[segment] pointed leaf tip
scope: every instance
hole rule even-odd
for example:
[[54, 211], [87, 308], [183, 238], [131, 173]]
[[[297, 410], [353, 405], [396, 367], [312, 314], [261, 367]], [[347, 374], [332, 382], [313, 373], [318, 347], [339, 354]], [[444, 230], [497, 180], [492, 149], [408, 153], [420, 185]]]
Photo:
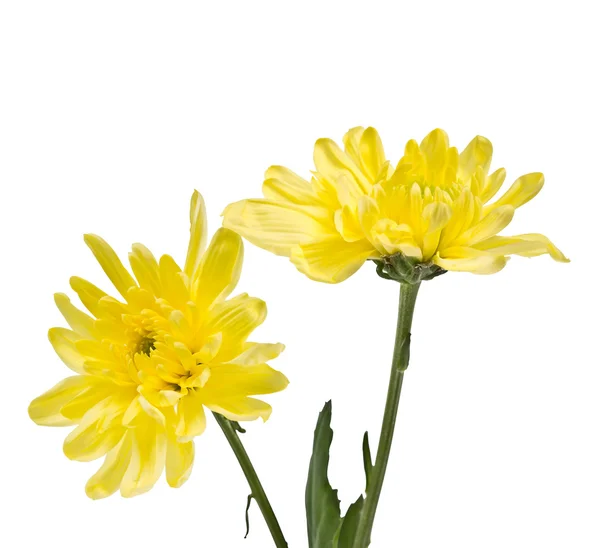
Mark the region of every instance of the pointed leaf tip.
[[356, 533], [364, 504], [364, 497], [361, 495], [355, 502], [351, 504], [342, 521], [336, 535], [336, 542], [332, 548], [353, 548]]
[[362, 449], [363, 451], [363, 461], [366, 480], [366, 490], [368, 490], [371, 475], [373, 466], [371, 452], [369, 442], [368, 432], [365, 432], [363, 439]]

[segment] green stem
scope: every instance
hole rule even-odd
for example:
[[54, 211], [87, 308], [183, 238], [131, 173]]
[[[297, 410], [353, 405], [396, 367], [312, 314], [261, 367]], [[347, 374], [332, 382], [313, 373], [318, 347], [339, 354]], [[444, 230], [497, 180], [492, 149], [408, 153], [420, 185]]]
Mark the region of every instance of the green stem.
[[404, 372], [408, 366], [410, 351], [410, 332], [415, 304], [420, 284], [409, 284], [401, 283], [398, 317], [394, 351], [387, 397], [376, 459], [371, 475], [364, 505], [359, 522], [353, 546], [355, 548], [365, 548], [369, 545], [371, 533], [390, 454], [399, 404]]
[[218, 413], [213, 413], [217, 421], [229, 443], [242, 469], [251, 489], [252, 496], [256, 501], [261, 511], [270, 531], [272, 537], [277, 548], [287, 548], [288, 546], [277, 519], [257, 474], [243, 445], [238, 435], [230, 421]]

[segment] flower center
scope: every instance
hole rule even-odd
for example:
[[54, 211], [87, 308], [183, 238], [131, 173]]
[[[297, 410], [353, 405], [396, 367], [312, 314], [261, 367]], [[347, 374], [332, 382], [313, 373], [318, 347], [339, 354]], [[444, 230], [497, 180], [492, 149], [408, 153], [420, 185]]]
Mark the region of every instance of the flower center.
[[134, 353], [140, 353], [144, 354], [149, 357], [151, 351], [155, 349], [155, 338], [145, 335], [147, 336], [141, 336], [137, 343], [135, 347]]

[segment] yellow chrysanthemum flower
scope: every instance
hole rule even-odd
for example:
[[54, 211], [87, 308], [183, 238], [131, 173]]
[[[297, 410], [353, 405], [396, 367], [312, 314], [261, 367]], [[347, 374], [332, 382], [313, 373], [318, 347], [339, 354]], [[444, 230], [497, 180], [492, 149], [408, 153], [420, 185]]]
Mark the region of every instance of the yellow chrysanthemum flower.
[[282, 166], [273, 166], [267, 170], [263, 187], [264, 199], [245, 200], [229, 205], [224, 212], [224, 226], [234, 230], [258, 246], [289, 258], [301, 272], [318, 281], [337, 283], [349, 277], [368, 259], [381, 260], [400, 253], [414, 263], [446, 270], [491, 274], [503, 269], [510, 254], [532, 257], [547, 253], [557, 261], [568, 261], [562, 253], [542, 234], [525, 234], [509, 237], [497, 236], [512, 220], [515, 210], [529, 201], [541, 190], [545, 179], [541, 173], [531, 173], [518, 178], [502, 197], [490, 204], [504, 181], [506, 173], [503, 168], [489, 173], [492, 157], [492, 145], [485, 137], [476, 136], [460, 154], [455, 147], [450, 147], [446, 133], [439, 129], [432, 131], [419, 145], [414, 139], [407, 143], [404, 155], [395, 168], [386, 159], [380, 137], [374, 128], [355, 127], [345, 135], [343, 152], [331, 139], [318, 139], [314, 151], [315, 171], [310, 183]]
[[182, 270], [169, 255], [163, 255], [158, 262], [149, 250], [141, 244], [134, 244], [129, 259], [135, 278], [131, 276], [107, 243], [98, 236], [86, 235], [85, 240], [123, 300], [115, 299], [85, 280], [75, 277], [71, 279], [71, 286], [92, 316], [76, 308], [65, 294], [55, 295], [56, 304], [71, 328], [51, 328], [49, 334], [50, 342], [63, 362], [76, 373], [33, 401], [29, 408], [30, 417], [38, 424], [52, 426], [78, 425], [65, 439], [64, 452], [71, 460], [90, 461], [106, 455], [103, 465], [87, 483], [86, 492], [92, 498], [106, 497], [120, 488], [122, 495], [128, 497], [145, 492], [153, 486], [165, 468], [168, 484], [178, 488], [190, 475], [194, 457], [193, 437], [203, 433], [206, 423], [204, 407], [233, 420], [267, 419], [271, 411], [269, 404], [250, 396], [280, 391], [288, 385], [286, 377], [265, 364], [283, 351], [283, 345], [247, 342], [248, 335], [266, 318], [266, 303], [245, 294], [226, 300], [240, 277], [243, 255], [242, 238], [227, 229], [219, 229], [205, 253], [206, 222], [203, 198], [195, 191], [191, 203], [191, 234], [185, 266]]

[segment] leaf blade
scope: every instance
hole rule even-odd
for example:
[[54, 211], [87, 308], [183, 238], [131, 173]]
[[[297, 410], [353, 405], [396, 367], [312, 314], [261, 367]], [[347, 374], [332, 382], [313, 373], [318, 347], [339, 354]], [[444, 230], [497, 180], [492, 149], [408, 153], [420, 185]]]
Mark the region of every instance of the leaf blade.
[[337, 538], [337, 543], [334, 548], [352, 548], [356, 534], [357, 529], [360, 519], [364, 503], [364, 497], [361, 495], [348, 509], [344, 517], [339, 530]]
[[312, 456], [310, 462], [305, 498], [309, 544], [309, 548], [333, 548], [334, 538], [341, 524], [340, 505], [336, 490], [333, 489], [328, 480], [329, 452], [333, 437], [333, 431], [330, 426], [332, 411], [331, 401], [328, 401], [319, 415], [314, 435]]

